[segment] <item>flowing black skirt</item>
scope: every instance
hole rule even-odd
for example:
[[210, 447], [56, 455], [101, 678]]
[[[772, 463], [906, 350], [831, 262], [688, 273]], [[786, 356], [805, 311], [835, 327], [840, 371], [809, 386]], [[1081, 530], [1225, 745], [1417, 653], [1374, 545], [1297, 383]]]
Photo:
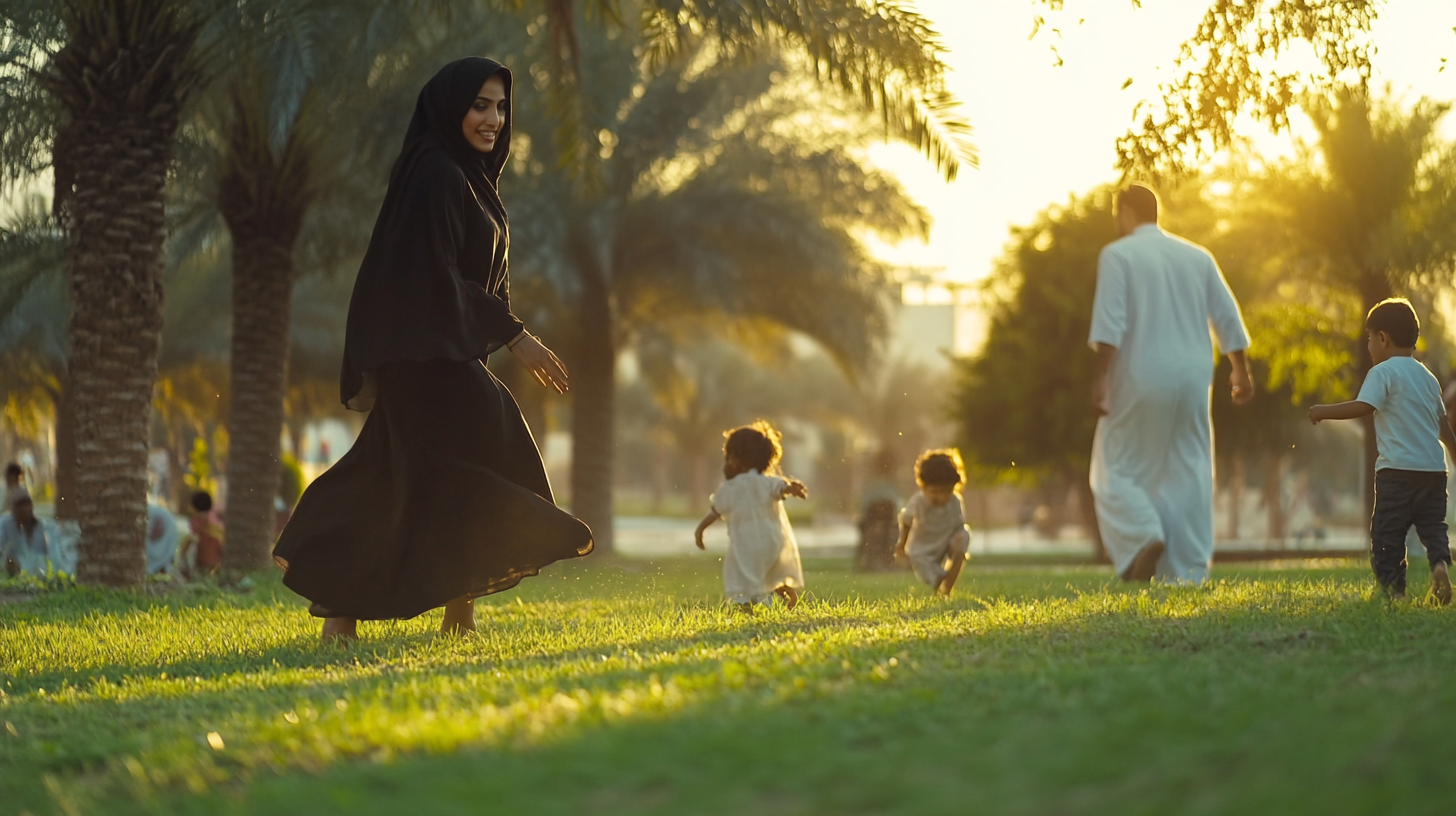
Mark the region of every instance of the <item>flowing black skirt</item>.
[[510, 391], [479, 362], [434, 361], [387, 364], [378, 370], [378, 397], [359, 437], [349, 452], [307, 488], [273, 552], [289, 563], [283, 584], [314, 603], [314, 614], [365, 619], [409, 618], [461, 597], [476, 597], [507, 590], [555, 561], [587, 555], [594, 547], [588, 526], [556, 507], [536, 444]]

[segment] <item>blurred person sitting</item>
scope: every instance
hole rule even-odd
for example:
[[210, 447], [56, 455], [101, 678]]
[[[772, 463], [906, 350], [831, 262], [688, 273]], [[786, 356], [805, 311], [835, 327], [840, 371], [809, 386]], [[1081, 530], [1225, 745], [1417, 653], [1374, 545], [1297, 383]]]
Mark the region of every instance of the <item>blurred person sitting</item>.
[[896, 546], [896, 560], [908, 560], [917, 577], [941, 597], [949, 597], [969, 556], [970, 532], [965, 520], [959, 491], [965, 480], [960, 454], [954, 449], [925, 451], [916, 462], [916, 479], [920, 489], [906, 504], [900, 515], [900, 536]]
[[199, 491], [193, 494], [190, 502], [192, 510], [189, 521], [190, 532], [183, 543], [179, 559], [181, 564], [180, 570], [184, 578], [191, 580], [198, 574], [215, 575], [220, 567], [224, 542], [224, 528], [214, 509], [212, 496], [207, 491]]
[[856, 569], [860, 571], [888, 571], [895, 567], [895, 553], [897, 542], [896, 517], [896, 500], [886, 497], [874, 497], [867, 500], [857, 523], [860, 537], [856, 558]]
[[47, 573], [49, 565], [49, 544], [44, 527], [34, 513], [33, 502], [28, 492], [21, 488], [21, 494], [16, 496], [10, 513], [0, 517], [0, 556], [4, 561], [7, 575], [12, 577], [22, 572], [44, 577]]
[[6, 488], [4, 510], [3, 512], [8, 513], [12, 512], [15, 501], [22, 495], [29, 497], [28, 490], [23, 486], [24, 470], [19, 464], [12, 462], [5, 467], [5, 478]]
[[175, 518], [168, 509], [156, 503], [149, 502], [147, 508], [147, 534], [146, 551], [148, 575], [171, 572], [177, 559], [177, 553], [180, 536]]

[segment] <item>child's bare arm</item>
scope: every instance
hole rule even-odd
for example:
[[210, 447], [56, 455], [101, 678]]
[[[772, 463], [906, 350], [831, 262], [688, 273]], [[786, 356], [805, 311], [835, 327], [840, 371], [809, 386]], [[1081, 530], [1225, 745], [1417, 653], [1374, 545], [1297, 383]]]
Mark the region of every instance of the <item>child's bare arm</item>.
[[1317, 405], [1310, 407], [1308, 414], [1310, 420], [1314, 425], [1326, 420], [1339, 420], [1356, 419], [1372, 414], [1375, 409], [1370, 404], [1356, 400], [1338, 403]]
[[911, 525], [901, 521], [899, 535], [895, 549], [895, 555], [896, 559], [905, 557], [906, 548], [911, 530]]
[[711, 511], [702, 519], [695, 532], [695, 544], [701, 550], [705, 550], [704, 536], [706, 529], [722, 517], [715, 509]]
[[805, 484], [795, 479], [787, 479], [786, 486], [783, 492], [785, 496], [793, 496], [802, 499], [807, 499], [807, 488]]

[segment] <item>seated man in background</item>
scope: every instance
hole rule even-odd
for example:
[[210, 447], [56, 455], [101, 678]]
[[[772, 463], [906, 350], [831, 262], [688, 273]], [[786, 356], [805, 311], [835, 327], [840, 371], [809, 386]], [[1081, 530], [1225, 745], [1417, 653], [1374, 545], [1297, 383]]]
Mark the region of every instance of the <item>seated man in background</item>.
[[28, 491], [23, 485], [23, 470], [19, 464], [12, 462], [5, 467], [5, 478], [6, 488], [3, 512], [8, 513], [12, 512], [14, 502], [23, 494], [28, 497]]
[[7, 576], [14, 576], [23, 571], [42, 577], [47, 574], [49, 563], [47, 536], [43, 526], [34, 514], [33, 502], [29, 494], [22, 487], [22, 494], [16, 497], [10, 513], [0, 518], [0, 556], [4, 561]]

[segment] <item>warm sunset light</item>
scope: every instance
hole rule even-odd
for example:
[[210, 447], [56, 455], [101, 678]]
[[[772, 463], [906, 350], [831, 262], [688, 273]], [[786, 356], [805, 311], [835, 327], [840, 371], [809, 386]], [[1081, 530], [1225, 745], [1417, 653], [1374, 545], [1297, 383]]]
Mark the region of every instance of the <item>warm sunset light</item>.
[[1456, 500], [1456, 0], [0, 0], [0, 816], [577, 816], [1244, 816], [1376, 816], [1449, 812], [1456, 682], [1451, 536]]
[[[1017, 0], [918, 0], [915, 7], [934, 22], [949, 50], [950, 88], [962, 100], [981, 165], [948, 185], [908, 147], [888, 144], [874, 149], [875, 162], [894, 171], [936, 220], [928, 245], [913, 241], [878, 249], [879, 256], [896, 263], [943, 269], [952, 280], [983, 278], [1006, 243], [1009, 226], [1028, 223], [1038, 210], [1073, 193], [1116, 180], [1114, 141], [1128, 130], [1136, 102], [1155, 97], [1158, 82], [1168, 81], [1179, 46], [1191, 36], [1209, 4], [1200, 0], [1149, 0], [1140, 4], [1119, 0], [1068, 0], [1062, 12], [1048, 12], [1044, 4]], [[1456, 4], [1439, 0], [1397, 0], [1384, 7], [1376, 24], [1375, 84], [1389, 83], [1396, 93], [1450, 103], [1456, 95]], [[1243, 132], [1264, 152], [1287, 153], [1288, 141], [1249, 121]], [[1446, 133], [1456, 135], [1456, 117], [1442, 123]], [[1047, 22], [1030, 38], [1038, 14]], [[1295, 49], [1292, 60], [1307, 59], [1306, 49]]]

